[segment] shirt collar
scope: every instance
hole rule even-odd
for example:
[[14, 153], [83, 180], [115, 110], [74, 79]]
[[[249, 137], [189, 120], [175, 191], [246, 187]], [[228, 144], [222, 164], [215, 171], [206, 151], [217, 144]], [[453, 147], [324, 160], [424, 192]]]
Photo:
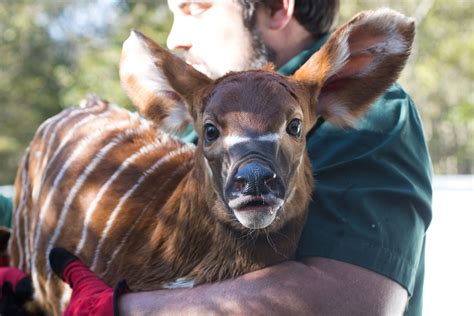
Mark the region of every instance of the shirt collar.
[[287, 63], [278, 69], [278, 72], [283, 75], [287, 75], [288, 76], [293, 74], [297, 70], [317, 51], [318, 51], [327, 40], [330, 34], [325, 34], [318, 39], [307, 49], [301, 52], [288, 61]]

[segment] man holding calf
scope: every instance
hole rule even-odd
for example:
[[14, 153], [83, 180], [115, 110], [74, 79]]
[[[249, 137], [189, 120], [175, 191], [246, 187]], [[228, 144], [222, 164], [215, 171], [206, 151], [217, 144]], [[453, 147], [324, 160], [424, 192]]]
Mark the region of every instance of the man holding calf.
[[[307, 138], [307, 148], [312, 164], [315, 180], [313, 196], [307, 221], [294, 260], [253, 272], [232, 280], [204, 285], [190, 289], [124, 294], [119, 301], [119, 310], [125, 314], [154, 313], [158, 312], [186, 314], [195, 313], [281, 314], [366, 315], [401, 314], [420, 315], [424, 260], [424, 235], [431, 219], [431, 168], [420, 120], [412, 99], [395, 83], [375, 103], [354, 129], [342, 130], [320, 119]], [[174, 24], [168, 39], [168, 48], [182, 51], [187, 62], [214, 79], [230, 71], [238, 71], [263, 66], [271, 61], [283, 75], [291, 75], [325, 43], [339, 6], [338, 0], [213, 0], [195, 1], [169, 0], [169, 5], [174, 15]], [[194, 142], [197, 136], [190, 128], [182, 138]]]
[[[214, 284], [207, 284], [193, 289], [126, 294], [121, 300], [123, 311], [132, 312], [146, 309], [174, 313], [218, 313], [331, 314], [363, 314], [367, 315], [400, 314], [420, 315], [424, 260], [424, 235], [431, 219], [431, 167], [419, 117], [413, 102], [400, 86], [394, 84], [372, 107], [353, 130], [341, 130], [320, 119], [306, 141], [312, 162], [315, 178], [314, 191], [307, 222], [297, 252], [297, 259], [248, 274], [236, 279]], [[218, 77], [230, 71], [238, 71], [262, 66], [269, 62], [274, 63], [280, 73], [291, 76], [327, 39], [339, 6], [338, 1], [248, 0], [183, 1], [169, 0], [168, 4], [174, 15], [174, 23], [167, 43], [170, 50], [183, 50], [185, 59], [197, 69], [211, 77]], [[196, 135], [189, 131], [183, 138], [193, 140]]]

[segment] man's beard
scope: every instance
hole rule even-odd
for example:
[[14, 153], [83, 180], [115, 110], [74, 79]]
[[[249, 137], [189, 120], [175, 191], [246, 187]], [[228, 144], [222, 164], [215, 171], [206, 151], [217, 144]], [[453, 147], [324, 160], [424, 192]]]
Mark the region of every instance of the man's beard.
[[216, 79], [222, 76], [229, 71], [243, 71], [253, 69], [260, 69], [270, 63], [274, 62], [276, 58], [276, 52], [263, 42], [259, 33], [254, 26], [247, 28], [251, 43], [251, 50], [252, 50], [250, 59], [243, 65], [243, 69], [230, 69], [223, 73], [222, 70], [212, 68], [210, 64], [201, 58], [198, 58], [190, 52], [186, 52], [183, 57], [185, 60], [198, 61], [198, 66], [194, 65], [192, 66], [196, 69], [211, 78]]
[[251, 42], [253, 53], [251, 59], [248, 64], [248, 69], [257, 69], [261, 68], [269, 63], [273, 63], [276, 59], [276, 53], [274, 50], [264, 43], [257, 29], [256, 24], [256, 19], [257, 1], [238, 0], [241, 6], [243, 11], [243, 15], [242, 15], [244, 27], [246, 28], [248, 32], [251, 37]]
[[252, 48], [253, 52], [252, 57], [249, 63], [249, 69], [259, 69], [266, 65], [275, 61], [276, 57], [276, 52], [271, 48], [263, 42], [260, 35], [255, 26], [252, 26], [249, 30], [251, 36], [252, 44]]

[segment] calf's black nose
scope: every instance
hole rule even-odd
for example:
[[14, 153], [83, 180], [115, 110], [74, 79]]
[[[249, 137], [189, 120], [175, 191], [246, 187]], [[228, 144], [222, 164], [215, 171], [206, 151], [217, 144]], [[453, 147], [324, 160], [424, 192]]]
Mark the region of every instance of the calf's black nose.
[[233, 193], [238, 193], [246, 195], [260, 195], [269, 193], [278, 190], [279, 182], [277, 175], [268, 167], [258, 162], [250, 162], [241, 166], [235, 175], [233, 179], [232, 189]]

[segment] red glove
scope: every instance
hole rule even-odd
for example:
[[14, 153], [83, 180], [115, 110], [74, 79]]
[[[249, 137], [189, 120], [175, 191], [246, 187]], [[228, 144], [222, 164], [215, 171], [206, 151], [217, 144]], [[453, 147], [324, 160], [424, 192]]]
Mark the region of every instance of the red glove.
[[24, 313], [23, 306], [25, 302], [32, 299], [33, 291], [31, 278], [22, 271], [13, 267], [0, 267], [0, 315], [21, 315]]
[[118, 315], [118, 297], [122, 294], [127, 292], [128, 288], [124, 280], [118, 283], [114, 290], [98, 277], [85, 265], [76, 257], [64, 249], [60, 248], [54, 248], [50, 253], [49, 258], [50, 264], [53, 270], [61, 279], [69, 284], [73, 291], [70, 302], [63, 314], [68, 316], [85, 315]]

